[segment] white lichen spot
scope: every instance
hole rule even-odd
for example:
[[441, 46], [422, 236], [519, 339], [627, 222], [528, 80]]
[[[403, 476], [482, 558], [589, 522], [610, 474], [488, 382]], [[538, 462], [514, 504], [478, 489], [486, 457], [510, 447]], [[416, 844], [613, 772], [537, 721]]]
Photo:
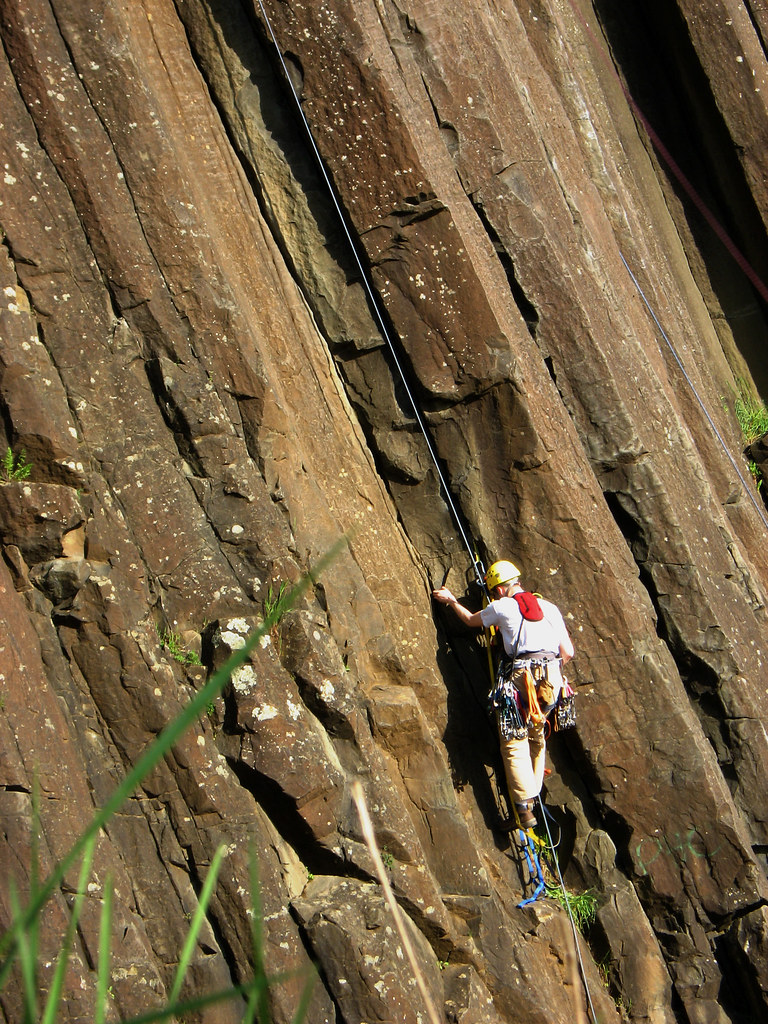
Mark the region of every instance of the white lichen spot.
[[221, 636], [222, 642], [228, 646], [233, 651], [240, 649], [245, 645], [246, 638], [238, 633], [230, 631], [222, 631]]
[[269, 703], [253, 708], [252, 717], [258, 721], [266, 721], [277, 717], [279, 713], [277, 708]]
[[287, 701], [287, 706], [289, 715], [292, 720], [297, 721], [301, 714], [301, 707], [297, 704], [296, 704], [289, 699]]
[[324, 679], [320, 687], [320, 696], [326, 703], [332, 700], [335, 695], [335, 690], [330, 680]]
[[238, 524], [236, 524], [231, 527], [231, 533], [235, 535], [241, 535], [244, 531], [244, 527]]
[[257, 682], [256, 674], [252, 665], [241, 665], [233, 673], [231, 679], [232, 685], [236, 692], [240, 694], [248, 694], [256, 686]]
[[204, 747], [206, 744], [205, 737], [202, 735], [198, 735], [196, 742], [199, 747]]

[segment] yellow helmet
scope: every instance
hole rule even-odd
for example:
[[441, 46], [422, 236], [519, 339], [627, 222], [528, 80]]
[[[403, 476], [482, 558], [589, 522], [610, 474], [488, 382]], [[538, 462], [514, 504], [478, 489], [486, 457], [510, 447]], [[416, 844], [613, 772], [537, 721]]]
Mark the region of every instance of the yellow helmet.
[[484, 579], [489, 590], [491, 590], [500, 585], [511, 582], [516, 581], [520, 578], [520, 571], [512, 562], [502, 560], [493, 563], [489, 568]]

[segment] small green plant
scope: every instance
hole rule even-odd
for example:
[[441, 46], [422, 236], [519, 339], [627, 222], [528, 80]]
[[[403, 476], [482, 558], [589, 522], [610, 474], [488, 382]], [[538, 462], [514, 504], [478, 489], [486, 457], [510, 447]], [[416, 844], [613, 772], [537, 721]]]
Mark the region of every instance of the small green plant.
[[622, 1020], [629, 1020], [631, 1016], [632, 1000], [619, 991], [620, 984], [615, 970], [616, 964], [611, 960], [611, 955], [607, 954], [602, 960], [595, 962], [601, 983], [612, 999]]
[[182, 638], [179, 634], [169, 630], [163, 629], [158, 629], [158, 635], [160, 643], [162, 649], [167, 650], [170, 655], [179, 663], [185, 665], [200, 665], [201, 661], [198, 655], [184, 646]]
[[598, 899], [591, 889], [580, 893], [570, 893], [559, 885], [548, 885], [546, 887], [546, 894], [560, 904], [565, 910], [569, 911], [578, 929], [583, 933], [593, 924], [596, 917]]
[[286, 609], [286, 597], [288, 593], [288, 586], [287, 582], [282, 582], [276, 590], [271, 582], [264, 600], [264, 620], [269, 623], [269, 634], [276, 647], [278, 655], [282, 654], [280, 629], [279, 631], [279, 623]]
[[761, 489], [763, 482], [763, 473], [754, 460], [750, 460], [748, 464], [749, 471], [752, 476], [758, 491]]
[[734, 410], [741, 429], [744, 445], [748, 446], [768, 432], [768, 408], [764, 402], [755, 397], [748, 387], [745, 381], [741, 380], [738, 383], [739, 390], [734, 402]]
[[209, 701], [206, 706], [205, 711], [211, 727], [214, 739], [218, 736], [219, 727], [218, 712], [214, 701]]
[[599, 977], [602, 984], [605, 989], [609, 989], [611, 986], [611, 967], [610, 956], [606, 956], [603, 960], [596, 961], [596, 965]]
[[15, 456], [11, 448], [7, 446], [2, 465], [3, 475], [6, 482], [11, 482], [20, 481], [28, 478], [31, 472], [32, 464], [27, 461], [25, 449], [22, 449], [19, 456]]
[[437, 960], [439, 970], [443, 971], [447, 969], [449, 965], [449, 962], [444, 960]]
[[394, 867], [395, 859], [392, 853], [385, 847], [381, 850], [381, 858], [384, 865], [387, 869], [391, 871]]
[[267, 594], [264, 601], [264, 611], [265, 619], [271, 619], [274, 625], [278, 623], [284, 611], [285, 600], [288, 589], [288, 584], [283, 581], [275, 591], [273, 583], [270, 583]]

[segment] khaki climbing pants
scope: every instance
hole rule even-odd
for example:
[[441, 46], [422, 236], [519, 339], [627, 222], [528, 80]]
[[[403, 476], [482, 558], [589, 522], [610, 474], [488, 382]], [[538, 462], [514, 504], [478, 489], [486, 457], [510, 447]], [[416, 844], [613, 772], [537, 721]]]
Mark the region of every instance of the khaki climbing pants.
[[542, 787], [544, 774], [546, 746], [544, 735], [544, 724], [536, 726], [530, 723], [527, 737], [519, 740], [504, 738], [499, 730], [499, 740], [509, 793], [513, 802], [522, 803], [539, 795]]

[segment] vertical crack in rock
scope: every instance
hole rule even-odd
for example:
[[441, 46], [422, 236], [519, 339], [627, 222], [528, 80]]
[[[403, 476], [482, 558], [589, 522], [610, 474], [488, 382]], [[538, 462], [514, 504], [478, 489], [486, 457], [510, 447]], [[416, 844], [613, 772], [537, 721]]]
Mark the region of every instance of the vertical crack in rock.
[[[661, 0], [623, 4], [619, 18], [611, 4], [596, 0], [595, 7], [630, 94], [689, 182], [688, 189], [660, 155], [656, 154], [661, 177], [678, 198], [669, 207], [681, 231], [690, 236], [701, 260], [691, 259], [691, 268], [704, 295], [710, 295], [717, 326], [718, 308], [729, 329], [721, 335], [726, 346], [728, 332], [733, 334], [739, 355], [744, 359], [763, 396], [768, 395], [768, 371], [764, 355], [764, 339], [768, 323], [768, 305], [750, 283], [722, 240], [718, 239], [697, 205], [704, 203], [764, 283], [768, 280], [768, 254], [763, 233], [752, 229], [763, 220], [748, 179], [752, 172], [744, 161], [744, 149], [749, 146], [748, 131], [743, 125], [744, 111], [730, 110], [701, 61], [705, 58], [685, 19], [697, 17]], [[749, 13], [764, 54], [764, 41], [754, 14]]]
[[535, 306], [528, 298], [518, 279], [513, 261], [490, 221], [484, 209], [482, 201], [476, 197], [469, 196], [474, 208], [480, 219], [506, 275], [512, 295], [529, 332], [535, 342], [537, 338], [537, 331], [539, 323], [539, 315]]
[[[398, 331], [379, 295], [372, 297], [359, 281], [360, 269], [350, 249], [350, 240], [358, 237], [347, 217], [342, 196], [335, 205], [327, 194], [328, 180], [321, 174], [275, 57], [272, 42], [259, 18], [252, 11], [215, 1], [209, 4], [189, 3], [179, 9], [191, 47], [226, 131], [282, 255], [310, 309], [341, 378], [382, 479], [388, 484], [421, 481], [429, 471], [430, 454], [422, 438], [408, 392], [424, 397], [420, 382], [410, 370], [408, 355], [403, 346], [394, 357], [381, 335], [380, 321], [394, 345], [399, 345]], [[425, 195], [404, 199], [414, 210], [393, 211], [394, 215], [412, 220], [432, 215]], [[230, 46], [241, 62], [238, 68], [223, 66], [217, 44]], [[352, 241], [372, 288], [376, 289], [366, 248]], [[294, 53], [287, 64], [301, 75], [301, 61]], [[346, 229], [341, 228], [338, 215], [345, 217]]]
[[309, 825], [299, 812], [290, 796], [281, 789], [279, 782], [236, 758], [228, 758], [228, 764], [246, 790], [251, 793], [263, 809], [283, 839], [295, 852], [309, 873], [319, 875], [354, 877], [364, 881], [370, 881], [371, 876], [320, 843]]
[[768, 32], [768, 22], [765, 21], [764, 14], [762, 20], [760, 16], [761, 10], [754, 8], [752, 0], [745, 0], [744, 7], [754, 30], [756, 38], [759, 40], [760, 47], [764, 55], [768, 57], [768, 48], [766, 45], [766, 36]]

